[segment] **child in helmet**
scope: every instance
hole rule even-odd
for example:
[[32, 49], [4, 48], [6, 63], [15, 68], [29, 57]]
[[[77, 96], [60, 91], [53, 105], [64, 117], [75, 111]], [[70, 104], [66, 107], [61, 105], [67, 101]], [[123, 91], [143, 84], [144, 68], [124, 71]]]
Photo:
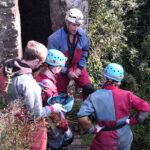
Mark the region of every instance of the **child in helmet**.
[[[106, 67], [103, 74], [104, 78], [104, 83], [102, 87], [102, 89], [100, 89], [90, 95], [89, 96], [83, 103], [78, 113], [78, 117], [80, 122], [83, 126], [85, 128], [86, 128], [89, 133], [94, 133], [95, 137], [90, 146], [90, 150], [130, 150], [131, 145], [133, 138], [132, 132], [130, 128], [130, 125], [134, 125], [138, 123], [142, 123], [144, 120], [148, 115], [150, 111], [150, 105], [144, 100], [133, 94], [132, 92], [120, 89], [119, 86], [121, 82], [124, 77], [124, 70], [122, 66], [118, 64], [114, 63], [109, 63]], [[88, 116], [89, 116], [94, 113], [95, 117], [96, 125], [92, 124], [91, 121]], [[138, 112], [137, 113], [136, 117], [131, 117], [130, 114], [132, 109], [136, 110]]]
[[[63, 66], [64, 68], [65, 64], [65, 63], [67, 59], [62, 52], [59, 51], [55, 49], [50, 49], [49, 48], [48, 53], [45, 63], [44, 63], [40, 73], [36, 76], [36, 79], [39, 84], [42, 88], [42, 97], [44, 105], [48, 105], [46, 104], [52, 105], [56, 103], [59, 103], [63, 105], [66, 110], [66, 111], [70, 111], [73, 105], [74, 100], [73, 97], [70, 97], [66, 95], [64, 96], [61, 94], [60, 96], [57, 90], [56, 83], [56, 77], [60, 72]], [[52, 131], [50, 129], [48, 132], [48, 147], [55, 150], [56, 149], [58, 149], [71, 143], [73, 139], [73, 136], [68, 124], [67, 120], [66, 120], [63, 112], [62, 112], [58, 114], [55, 113], [51, 118], [55, 123], [55, 124], [57, 127], [57, 133], [52, 133]], [[69, 108], [65, 107], [66, 105], [70, 107]], [[59, 123], [57, 124], [56, 122], [58, 121]], [[69, 105], [66, 104], [68, 103]]]

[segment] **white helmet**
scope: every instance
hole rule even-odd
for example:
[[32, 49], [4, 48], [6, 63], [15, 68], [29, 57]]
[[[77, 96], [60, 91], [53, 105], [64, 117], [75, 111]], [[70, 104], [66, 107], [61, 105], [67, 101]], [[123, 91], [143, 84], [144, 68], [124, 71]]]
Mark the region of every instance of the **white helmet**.
[[80, 24], [80, 26], [83, 22], [83, 16], [82, 12], [78, 9], [77, 8], [73, 8], [71, 9], [68, 11], [67, 11], [65, 19], [73, 23]]

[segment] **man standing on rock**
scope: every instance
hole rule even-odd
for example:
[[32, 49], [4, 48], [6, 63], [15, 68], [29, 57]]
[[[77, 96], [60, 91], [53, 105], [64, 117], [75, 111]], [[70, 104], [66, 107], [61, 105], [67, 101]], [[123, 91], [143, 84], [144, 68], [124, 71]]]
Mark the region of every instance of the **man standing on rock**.
[[66, 92], [70, 80], [74, 80], [76, 83], [78, 87], [83, 88], [83, 98], [87, 97], [88, 95], [94, 91], [93, 87], [89, 78], [89, 76], [86, 69], [86, 64], [88, 56], [89, 44], [89, 40], [85, 32], [80, 26], [82, 25], [83, 21], [83, 16], [82, 12], [78, 9], [76, 8], [72, 8], [66, 13], [65, 22], [65, 26], [61, 28], [48, 37], [48, 49], [57, 49], [64, 53], [67, 58], [68, 56], [68, 61], [67, 61], [65, 66], [62, 70], [62, 72], [58, 77], [57, 83], [60, 83], [57, 85], [58, 87], [59, 92]]

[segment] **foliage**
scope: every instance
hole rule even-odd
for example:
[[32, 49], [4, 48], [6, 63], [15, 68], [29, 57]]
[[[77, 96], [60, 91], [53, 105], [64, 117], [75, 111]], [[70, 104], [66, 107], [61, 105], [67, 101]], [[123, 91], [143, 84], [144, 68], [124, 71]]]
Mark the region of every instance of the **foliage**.
[[135, 8], [137, 9], [131, 11], [127, 14], [126, 19], [124, 22], [124, 23], [126, 26], [126, 30], [125, 34], [128, 40], [127, 42], [128, 48], [127, 48], [123, 51], [122, 52], [121, 57], [123, 61], [125, 68], [125, 69], [130, 75], [131, 73], [133, 77], [137, 84], [135, 92], [139, 95], [146, 99], [148, 99], [150, 97], [149, 93], [150, 81], [149, 77], [148, 77], [150, 73], [150, 67], [149, 63], [150, 59], [150, 53], [149, 46], [150, 46], [149, 42], [150, 38], [149, 39], [150, 34], [150, 30], [149, 26], [150, 22], [149, 17], [150, 12], [149, 10], [150, 2], [146, 0], [145, 0], [143, 5], [138, 5], [141, 7]]
[[[92, 77], [94, 83], [98, 83], [97, 80], [98, 80], [97, 76], [101, 77], [102, 68], [102, 64], [105, 65], [110, 61], [115, 62], [123, 62], [120, 58], [121, 53], [123, 49], [127, 47], [126, 41], [127, 39], [124, 34], [125, 29], [124, 22], [124, 18], [123, 18], [126, 14], [131, 8], [135, 8], [137, 6], [131, 6], [127, 3], [130, 1], [118, 1], [112, 0], [114, 1], [98, 0], [89, 0], [90, 13], [89, 18], [90, 16], [89, 23], [89, 31], [88, 33], [91, 40], [91, 47], [92, 51], [90, 55], [88, 66], [88, 69], [89, 73]], [[93, 65], [95, 70], [95, 66], [99, 66], [100, 68], [98, 73], [97, 70], [95, 74], [98, 76], [93, 75], [93, 69], [92, 71]], [[128, 5], [131, 7], [126, 7], [124, 6]]]
[[93, 82], [94, 84], [95, 82], [95, 86], [98, 86], [99, 83], [98, 83], [101, 76], [102, 68], [102, 64], [100, 59], [97, 53], [95, 52], [97, 51], [91, 51], [89, 56], [88, 67], [89, 74], [91, 78], [91, 79]]
[[150, 149], [150, 145], [149, 141], [150, 137], [150, 115], [145, 122], [144, 125], [141, 125], [135, 126], [132, 128], [134, 132], [133, 131], [134, 141], [132, 145], [132, 148], [135, 150], [139, 150], [143, 149], [141, 150], [146, 150]]
[[[102, 55], [106, 54], [107, 60], [109, 56], [110, 58], [108, 59], [116, 59], [122, 49], [122, 47], [126, 46], [126, 43], [125, 43], [127, 39], [125, 35], [124, 34], [125, 29], [126, 31], [126, 27], [124, 25], [124, 18], [127, 13], [128, 12], [138, 7], [138, 4], [133, 1], [135, 0], [129, 0], [125, 1], [121, 0], [110, 0], [112, 1], [106, 0], [89, 0], [90, 12], [90, 18], [89, 31], [89, 35], [91, 39], [92, 47], [94, 46], [94, 50], [96, 48], [98, 48], [96, 49], [102, 53], [101, 55]], [[103, 56], [102, 56], [102, 57], [106, 58]]]
[[11, 150], [18, 150], [22, 149], [26, 150], [29, 149], [29, 146], [32, 140], [31, 137], [35, 128], [34, 124], [30, 124], [28, 123], [28, 119], [29, 118], [25, 117], [25, 113], [22, 105], [18, 100], [14, 101], [8, 105], [7, 109], [2, 109], [0, 112], [0, 149]]
[[6, 106], [3, 96], [0, 94], [0, 109], [7, 107]]
[[89, 133], [85, 134], [82, 134], [81, 136], [82, 140], [82, 144], [85, 146], [89, 146], [89, 142], [90, 144], [92, 140], [93, 140], [94, 136], [93, 134], [87, 134]]

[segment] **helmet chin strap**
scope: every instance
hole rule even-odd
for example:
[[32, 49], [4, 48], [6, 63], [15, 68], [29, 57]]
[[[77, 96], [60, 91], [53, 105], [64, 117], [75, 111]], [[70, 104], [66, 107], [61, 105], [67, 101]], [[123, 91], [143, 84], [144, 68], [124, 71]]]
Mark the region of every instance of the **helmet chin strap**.
[[57, 74], [53, 72], [53, 71], [48, 65], [49, 71], [54, 75], [52, 76], [57, 76]]
[[55, 74], [52, 70], [50, 66], [48, 66], [49, 71], [54, 75], [55, 75]]
[[41, 67], [43, 65], [41, 65], [37, 68], [32, 69], [33, 74], [34, 73], [38, 71]]

